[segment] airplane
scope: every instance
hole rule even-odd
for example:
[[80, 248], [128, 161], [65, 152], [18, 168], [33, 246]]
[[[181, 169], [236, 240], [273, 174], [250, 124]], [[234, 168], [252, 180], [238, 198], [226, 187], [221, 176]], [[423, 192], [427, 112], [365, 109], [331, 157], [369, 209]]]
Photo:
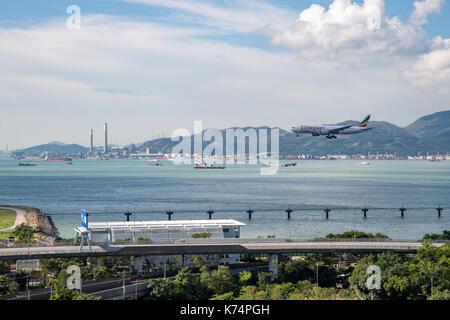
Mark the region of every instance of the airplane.
[[336, 139], [338, 134], [353, 134], [365, 132], [374, 129], [368, 127], [368, 123], [370, 119], [371, 115], [367, 115], [362, 122], [356, 125], [336, 126], [303, 126], [292, 127], [291, 130], [294, 133], [299, 137], [300, 134], [312, 134], [312, 136], [316, 136], [325, 135], [327, 139]]

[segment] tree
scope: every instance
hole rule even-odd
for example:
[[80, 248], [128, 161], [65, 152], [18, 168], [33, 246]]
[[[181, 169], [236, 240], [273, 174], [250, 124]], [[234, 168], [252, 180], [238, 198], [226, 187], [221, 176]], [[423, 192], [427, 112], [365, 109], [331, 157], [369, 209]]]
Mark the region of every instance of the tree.
[[31, 243], [33, 240], [34, 231], [32, 227], [23, 223], [15, 227], [14, 232], [13, 232], [15, 237], [16, 237], [18, 242], [23, 243]]
[[249, 271], [243, 270], [245, 271], [240, 272], [239, 275], [239, 279], [238, 281], [240, 286], [242, 287], [249, 284], [251, 280], [252, 276], [252, 273]]
[[233, 276], [229, 272], [229, 267], [225, 266], [219, 266], [218, 269], [213, 271], [209, 274], [204, 268], [200, 278], [200, 283], [208, 290], [213, 294], [223, 294], [229, 292], [234, 292], [238, 289], [236, 281]]
[[270, 272], [259, 272], [257, 275], [257, 283], [258, 287], [263, 287], [267, 285], [272, 283], [272, 273]]
[[269, 290], [265, 290], [270, 294], [270, 299], [273, 300], [286, 300], [290, 295], [296, 291], [296, 289], [295, 285], [289, 282], [288, 283], [276, 284], [269, 286], [268, 287]]
[[428, 234], [427, 232], [423, 238], [423, 240], [450, 240], [450, 230], [445, 230], [441, 233], [443, 234]]
[[[355, 267], [348, 281], [361, 297], [368, 299], [373, 295], [375, 299], [394, 300], [412, 300], [445, 298], [447, 290], [450, 290], [450, 243], [438, 248], [429, 243], [424, 242], [423, 247], [418, 249], [417, 254], [410, 256], [392, 253], [385, 253], [367, 257], [360, 260], [359, 264]], [[380, 288], [371, 290], [367, 287], [366, 282], [370, 275], [367, 272], [369, 265], [376, 265], [381, 269], [380, 280]]]
[[240, 295], [235, 299], [238, 300], [265, 300], [269, 297], [267, 297], [267, 293], [263, 290], [257, 290], [260, 289], [256, 286], [246, 286], [241, 289]]
[[444, 292], [450, 289], [450, 243], [438, 248], [428, 242], [424, 242], [422, 248], [419, 248], [410, 266], [411, 277], [420, 292], [420, 294], [429, 298], [432, 296], [438, 296], [438, 292]]
[[200, 281], [198, 275], [194, 275], [188, 268], [182, 268], [178, 273], [175, 278], [173, 282], [173, 298], [177, 300], [191, 300], [198, 299], [201, 291], [200, 288]]
[[65, 288], [65, 283], [59, 279], [51, 279], [50, 281], [50, 285], [52, 286], [54, 290], [52, 295], [51, 295], [49, 300], [73, 300], [71, 299], [75, 296], [75, 292], [76, 291]]
[[18, 283], [16, 281], [12, 281], [14, 282], [11, 282], [8, 288], [8, 294], [14, 294], [19, 292], [20, 291], [20, 287]]
[[1, 275], [0, 273], [0, 296], [3, 295], [8, 294], [8, 289], [10, 282], [10, 280], [8, 276], [6, 275]]
[[233, 292], [230, 292], [226, 293], [218, 295], [217, 294], [215, 295], [211, 298], [208, 300], [234, 300], [234, 294]]
[[169, 279], [150, 279], [147, 288], [149, 288], [149, 293], [146, 299], [151, 300], [169, 300], [173, 299], [172, 294], [173, 296], [174, 286], [173, 281]]
[[100, 267], [96, 269], [95, 278], [98, 279], [107, 278], [111, 277], [113, 273], [111, 269], [106, 267]]
[[[392, 253], [384, 253], [376, 255], [362, 258], [349, 277], [349, 281], [352, 286], [361, 297], [365, 299], [371, 299], [372, 295], [374, 299], [391, 300], [389, 299], [396, 300], [397, 299], [404, 300], [411, 296], [417, 295], [413, 287], [411, 287], [409, 282], [405, 283], [403, 277], [408, 277], [409, 274], [408, 259], [403, 255]], [[367, 280], [371, 277], [375, 277], [375, 276], [380, 278], [380, 286], [378, 290], [375, 286], [371, 288], [367, 286]], [[375, 265], [379, 267], [381, 271], [380, 275], [373, 275], [368, 271], [370, 266]]]
[[72, 300], [101, 300], [101, 297], [98, 297], [91, 294], [87, 294], [79, 292], [76, 292], [72, 298]]
[[280, 282], [290, 282], [295, 283], [301, 280], [314, 280], [314, 272], [306, 261], [302, 260], [292, 260], [292, 261], [280, 263], [279, 268], [278, 278]]
[[377, 233], [374, 235], [370, 233], [366, 233], [359, 231], [354, 230], [356, 231], [349, 231], [339, 234], [333, 234], [331, 233], [326, 236], [326, 238], [343, 239], [351, 239], [355, 238], [359, 239], [364, 238], [368, 239], [371, 238], [386, 239], [389, 237], [385, 235], [380, 233]]

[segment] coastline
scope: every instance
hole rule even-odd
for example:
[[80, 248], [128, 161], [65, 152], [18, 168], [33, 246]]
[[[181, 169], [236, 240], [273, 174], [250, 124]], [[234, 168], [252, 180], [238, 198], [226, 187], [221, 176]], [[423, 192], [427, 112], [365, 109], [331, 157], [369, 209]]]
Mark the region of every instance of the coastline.
[[2, 229], [0, 229], [0, 233], [5, 233], [10, 232], [14, 230], [16, 226], [20, 225], [22, 223], [26, 223], [26, 214], [24, 210], [19, 208], [14, 207], [0, 206], [0, 209], [7, 209], [11, 210], [15, 212], [16, 216], [14, 224], [10, 227]]
[[37, 235], [36, 240], [43, 241], [49, 241], [53, 242], [54, 240], [59, 239], [59, 232], [52, 220], [52, 218], [41, 210], [37, 208], [27, 206], [19, 205], [0, 205], [0, 208], [12, 210], [16, 212], [16, 219], [14, 225], [8, 228], [0, 230], [3, 233], [10, 232], [14, 231], [15, 227], [23, 223], [27, 224], [33, 228], [35, 232], [39, 232], [44, 234]]

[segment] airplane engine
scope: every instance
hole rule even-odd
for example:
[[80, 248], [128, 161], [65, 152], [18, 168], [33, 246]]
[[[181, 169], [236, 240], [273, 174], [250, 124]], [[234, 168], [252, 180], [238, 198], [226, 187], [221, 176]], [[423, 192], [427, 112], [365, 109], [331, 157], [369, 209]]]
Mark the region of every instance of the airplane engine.
[[314, 137], [319, 136], [320, 136], [320, 132], [318, 131], [313, 131], [312, 134], [312, 136], [316, 136]]

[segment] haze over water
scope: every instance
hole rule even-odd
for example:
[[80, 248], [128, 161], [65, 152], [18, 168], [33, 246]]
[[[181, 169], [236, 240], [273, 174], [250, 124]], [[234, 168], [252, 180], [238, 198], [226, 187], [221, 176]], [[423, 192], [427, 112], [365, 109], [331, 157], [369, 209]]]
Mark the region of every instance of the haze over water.
[[[172, 220], [191, 219], [207, 219], [209, 206], [214, 210], [213, 219], [235, 219], [246, 224], [241, 230], [241, 237], [272, 236], [296, 239], [306, 239], [353, 230], [384, 233], [394, 239], [419, 240], [426, 233], [439, 233], [450, 228], [450, 161], [435, 162], [421, 161], [371, 161], [369, 166], [360, 165], [360, 161], [347, 160], [327, 161], [299, 161], [296, 168], [281, 168], [275, 176], [261, 176], [259, 165], [228, 165], [225, 170], [194, 170], [191, 166], [174, 164], [165, 160], [162, 167], [151, 167], [146, 160], [74, 160], [72, 166], [65, 163], [47, 163], [40, 160], [32, 160], [38, 165], [33, 167], [18, 167], [19, 160], [9, 159], [3, 153], [0, 157], [0, 204], [13, 204], [37, 207], [50, 214], [63, 237], [74, 237], [73, 228], [80, 225], [80, 210], [88, 209], [90, 221], [125, 221], [124, 213], [127, 209], [137, 214], [130, 220], [167, 220], [166, 210], [170, 207], [173, 212]], [[361, 210], [365, 203], [367, 207], [392, 208], [388, 209], [369, 210], [367, 219], [363, 218]], [[327, 221], [323, 211], [306, 209], [323, 209], [327, 204], [332, 210]], [[403, 220], [398, 209], [402, 204], [408, 209]], [[437, 217], [436, 207], [439, 203], [444, 209], [441, 218]], [[250, 221], [246, 212], [250, 204], [254, 212]], [[294, 209], [289, 220], [285, 211], [289, 205]]]

